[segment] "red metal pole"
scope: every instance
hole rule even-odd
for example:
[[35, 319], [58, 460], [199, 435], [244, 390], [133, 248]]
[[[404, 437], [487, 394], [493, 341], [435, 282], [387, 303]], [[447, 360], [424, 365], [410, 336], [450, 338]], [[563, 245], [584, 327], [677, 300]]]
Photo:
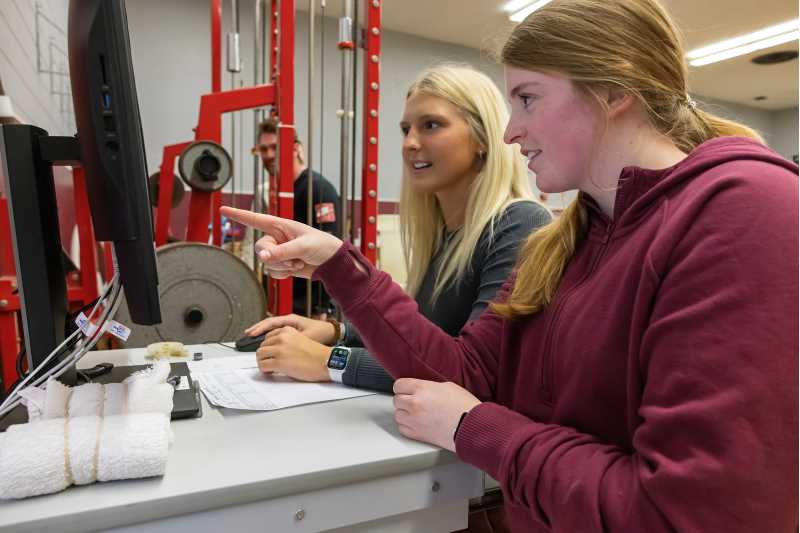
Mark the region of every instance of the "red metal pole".
[[[284, 218], [293, 219], [294, 176], [293, 171], [293, 149], [295, 137], [294, 122], [294, 49], [295, 27], [295, 0], [281, 0], [278, 13], [273, 10], [272, 24], [275, 28], [275, 17], [278, 16], [277, 55], [274, 45], [272, 50], [273, 70], [276, 76], [277, 96], [277, 113], [280, 123], [278, 136], [279, 148], [279, 156], [278, 177], [272, 176], [270, 180], [270, 212]], [[271, 313], [281, 315], [292, 313], [292, 278], [278, 280], [270, 277], [268, 287], [268, 307]], [[272, 35], [274, 40], [276, 34], [273, 30]]]
[[15, 276], [16, 270], [11, 237], [9, 212], [6, 198], [0, 197], [0, 275], [4, 275]]
[[159, 172], [159, 192], [158, 207], [156, 208], [155, 241], [157, 247], [167, 243], [170, 224], [175, 161], [180, 155], [183, 150], [191, 143], [184, 142], [171, 145], [168, 145], [163, 148], [162, 161]]
[[16, 285], [16, 267], [13, 252], [8, 206], [6, 198], [0, 198], [0, 262], [0, 315], [0, 377], [2, 377], [3, 388], [8, 390], [18, 377], [16, 370], [16, 357], [20, 348], [18, 340], [17, 321], [17, 313], [20, 308], [19, 298], [14, 292]]
[[361, 252], [374, 264], [377, 258], [378, 176], [378, 139], [380, 79], [380, 63], [381, 5], [380, 0], [366, 1], [367, 22], [364, 37], [365, 60], [364, 111], [364, 142], [363, 146], [361, 218], [362, 233], [361, 238]]
[[222, 206], [222, 191], [215, 191], [211, 196], [211, 213], [213, 214], [212, 235], [213, 239], [212, 241], [215, 246], [222, 246], [221, 219], [220, 210]]
[[75, 211], [80, 247], [80, 269], [82, 296], [82, 305], [86, 305], [98, 297], [96, 274], [95, 244], [96, 244], [92, 223], [84, 173], [82, 167], [73, 167], [73, 182]]
[[212, 92], [221, 92], [221, 25], [222, 9], [221, 0], [210, 0], [211, 42], [211, 72]]
[[[272, 81], [275, 79], [278, 73], [278, 49], [279, 43], [277, 31], [279, 27], [279, 21], [278, 2], [273, 1], [269, 4], [271, 5], [270, 26], [270, 49], [269, 53], [270, 61], [265, 67], [269, 67], [269, 74], [266, 78]], [[264, 59], [266, 62], [266, 57]]]
[[212, 204], [212, 194], [198, 191], [192, 191], [188, 217], [189, 222], [187, 229], [186, 240], [189, 242], [208, 243], [208, 229], [209, 215]]
[[[269, 80], [276, 86], [275, 104], [272, 110], [272, 115], [277, 117], [282, 91], [285, 89], [279, 83], [279, 78], [278, 66], [279, 58], [278, 54], [279, 44], [279, 2], [273, 1], [270, 4], [271, 9], [270, 20], [270, 46], [269, 55], [270, 59], [269, 64], [264, 66], [269, 68]], [[275, 215], [279, 212], [278, 199], [278, 182], [276, 176], [270, 176], [269, 194], [267, 212]], [[274, 310], [270, 304], [270, 311], [274, 313], [277, 312], [277, 306]], [[280, 153], [279, 156], [279, 169], [280, 167]]]
[[[221, 91], [221, 25], [222, 9], [221, 0], [211, 0], [211, 31], [212, 35], [211, 43], [212, 55], [211, 59], [212, 63], [212, 93], [217, 93]], [[222, 203], [221, 191], [217, 191], [212, 194], [211, 210], [212, 216], [212, 226], [213, 244], [220, 247], [222, 243], [221, 232], [221, 222], [219, 213]], [[212, 140], [221, 144], [221, 135], [217, 138]], [[221, 115], [218, 120], [221, 122]]]
[[7, 392], [19, 377], [16, 371], [16, 359], [19, 349], [17, 326], [17, 312], [19, 308], [18, 298], [12, 294], [13, 286], [10, 278], [0, 279], [0, 303], [5, 302], [0, 309], [0, 375], [2, 379], [3, 387]]
[[[294, 130], [294, 92], [295, 88], [294, 71], [295, 6], [294, 0], [281, 0], [279, 18], [279, 49], [277, 75], [277, 111], [281, 124]], [[281, 192], [293, 193], [292, 156], [294, 141], [293, 136], [291, 142], [283, 147], [289, 149], [282, 150], [279, 156], [281, 165], [286, 163], [288, 172], [283, 172]], [[282, 165], [278, 170], [283, 171]]]

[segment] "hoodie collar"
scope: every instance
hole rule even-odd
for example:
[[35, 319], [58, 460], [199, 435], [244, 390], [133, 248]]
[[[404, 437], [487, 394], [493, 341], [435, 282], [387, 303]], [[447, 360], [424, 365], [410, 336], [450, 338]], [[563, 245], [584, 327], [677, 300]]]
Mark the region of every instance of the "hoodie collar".
[[583, 192], [579, 193], [579, 200], [589, 212], [589, 235], [600, 235], [605, 241], [615, 227], [627, 226], [638, 219], [656, 205], [666, 191], [722, 163], [734, 160], [755, 159], [767, 161], [789, 168], [796, 173], [798, 167], [755, 140], [741, 137], [719, 137], [707, 141], [699, 145], [683, 159], [674, 165], [661, 169], [649, 169], [633, 166], [624, 167], [621, 171], [615, 198], [613, 220], [603, 213], [596, 201], [589, 195]]
[[636, 202], [649, 191], [653, 189], [657, 184], [683, 164], [693, 154], [691, 154], [674, 165], [663, 169], [650, 169], [634, 166], [624, 167], [621, 171], [616, 192], [614, 205], [613, 218], [609, 218], [602, 210], [597, 202], [588, 194], [584, 192], [579, 192], [579, 200], [589, 212], [589, 234], [607, 238], [612, 229], [624, 221], [623, 217]]

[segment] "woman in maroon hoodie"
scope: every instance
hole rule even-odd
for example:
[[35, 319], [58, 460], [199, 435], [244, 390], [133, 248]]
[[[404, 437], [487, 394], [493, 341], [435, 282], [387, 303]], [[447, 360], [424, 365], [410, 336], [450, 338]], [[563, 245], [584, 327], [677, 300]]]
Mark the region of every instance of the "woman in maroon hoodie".
[[395, 386], [396, 420], [403, 435], [445, 447], [497, 479], [503, 488], [509, 520], [515, 532], [796, 531], [798, 516], [798, 204], [797, 167], [765, 147], [752, 130], [701, 111], [687, 94], [685, 57], [672, 21], [654, 0], [554, 0], [519, 24], [501, 51], [512, 112], [504, 140], [520, 144], [541, 191], [581, 190], [578, 198], [556, 222], [532, 235], [522, 252], [516, 272], [490, 311], [452, 338], [417, 314], [415, 302], [346, 243], [291, 221], [229, 209], [224, 214], [265, 231], [260, 256], [273, 276], [313, 276], [322, 280], [383, 366], [398, 379]]

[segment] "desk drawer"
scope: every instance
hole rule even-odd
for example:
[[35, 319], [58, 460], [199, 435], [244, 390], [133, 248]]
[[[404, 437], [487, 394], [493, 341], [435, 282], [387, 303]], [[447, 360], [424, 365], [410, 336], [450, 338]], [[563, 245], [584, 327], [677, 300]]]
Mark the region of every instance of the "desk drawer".
[[418, 532], [453, 531], [467, 526], [468, 499], [481, 495], [483, 491], [482, 473], [463, 464], [450, 464], [427, 470], [312, 491], [273, 499], [226, 507], [111, 529], [116, 533], [174, 532], [211, 533], [261, 532], [278, 533], [289, 532], [306, 533], [335, 530], [339, 533], [367, 531], [409, 531], [411, 523]]

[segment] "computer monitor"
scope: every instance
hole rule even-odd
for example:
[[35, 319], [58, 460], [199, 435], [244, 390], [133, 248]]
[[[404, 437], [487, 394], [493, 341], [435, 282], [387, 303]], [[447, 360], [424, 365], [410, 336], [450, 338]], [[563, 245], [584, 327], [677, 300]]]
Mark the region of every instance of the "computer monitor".
[[[67, 295], [52, 169], [53, 165], [81, 165], [84, 171], [96, 240], [113, 241], [122, 283], [132, 322], [149, 325], [161, 322], [158, 292], [158, 283], [144, 148], [133, 73], [124, 0], [71, 0], [69, 8], [68, 49], [77, 136], [55, 137], [34, 125], [8, 124], [0, 125], [0, 172], [5, 180], [5, 192], [8, 203], [24, 336], [29, 368], [36, 368], [65, 338], [67, 311]], [[75, 372], [73, 368], [61, 377], [67, 384], [75, 381]], [[11, 384], [4, 383], [2, 388], [8, 390]], [[49, 365], [60, 363], [57, 357]]]
[[96, 238], [100, 241], [113, 241], [125, 294], [132, 321], [138, 324], [151, 325], [161, 322], [157, 285], [158, 281], [153, 239], [152, 210], [149, 198], [144, 144], [135, 85], [124, 0], [71, 0], [69, 6], [68, 39], [69, 66], [77, 132]]

